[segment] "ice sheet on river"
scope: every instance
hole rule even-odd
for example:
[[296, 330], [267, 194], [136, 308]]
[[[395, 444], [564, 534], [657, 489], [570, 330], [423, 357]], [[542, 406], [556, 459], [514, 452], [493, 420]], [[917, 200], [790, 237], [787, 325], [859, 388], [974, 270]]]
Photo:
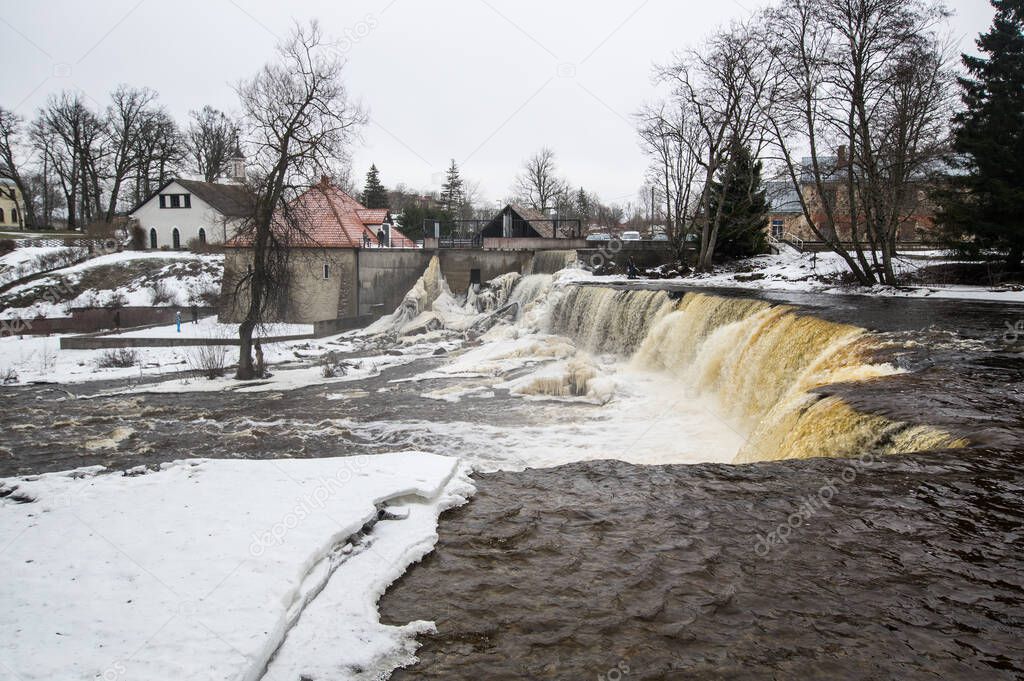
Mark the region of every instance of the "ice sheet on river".
[[[406, 452], [383, 455], [311, 460], [191, 460], [166, 464], [162, 471], [135, 475], [105, 474], [94, 469], [0, 481], [0, 570], [5, 576], [0, 586], [0, 668], [22, 681], [113, 678], [253, 680], [290, 678], [330, 668], [334, 679], [346, 679], [362, 670], [386, 671], [411, 659], [413, 634], [431, 626], [424, 621], [398, 627], [380, 625], [375, 602], [387, 586], [433, 547], [438, 513], [463, 502], [474, 490], [455, 459], [426, 453]], [[303, 616], [321, 596], [344, 606], [331, 608], [329, 647], [310, 646], [304, 635]], [[306, 653], [300, 661], [286, 655], [292, 631]], [[264, 677], [268, 662], [280, 646], [283, 655]]]

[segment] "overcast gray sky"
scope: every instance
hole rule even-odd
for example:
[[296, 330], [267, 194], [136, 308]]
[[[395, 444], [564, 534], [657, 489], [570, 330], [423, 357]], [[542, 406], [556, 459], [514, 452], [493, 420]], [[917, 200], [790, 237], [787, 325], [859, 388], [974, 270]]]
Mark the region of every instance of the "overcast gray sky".
[[[646, 167], [629, 116], [658, 93], [650, 80], [652, 63], [667, 60], [674, 51], [696, 43], [711, 30], [766, 3], [751, 0], [623, 0], [619, 2], [516, 0], [380, 0], [368, 2], [251, 0], [35, 0], [28, 2], [4, 0], [0, 14], [0, 103], [29, 117], [51, 92], [77, 87], [104, 106], [107, 93], [119, 83], [153, 87], [180, 123], [190, 110], [209, 104], [227, 110], [238, 109], [231, 85], [254, 72], [272, 56], [273, 47], [294, 20], [319, 19], [326, 32], [339, 40], [348, 60], [345, 78], [353, 96], [369, 108], [371, 119], [353, 153], [355, 174], [359, 182], [372, 161], [389, 187], [401, 182], [418, 189], [438, 188], [449, 159], [456, 158], [466, 178], [480, 180], [486, 199], [495, 202], [507, 194], [523, 159], [542, 145], [555, 149], [562, 172], [572, 183], [599, 192], [605, 201], [625, 202], [634, 198]], [[973, 50], [973, 38], [991, 22], [992, 9], [986, 0], [949, 0], [955, 14], [949, 30], [964, 50]]]

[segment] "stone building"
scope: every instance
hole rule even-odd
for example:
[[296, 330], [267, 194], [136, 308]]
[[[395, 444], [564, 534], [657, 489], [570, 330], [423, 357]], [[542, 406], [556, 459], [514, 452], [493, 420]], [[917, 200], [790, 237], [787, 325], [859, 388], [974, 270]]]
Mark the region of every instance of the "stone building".
[[[782, 239], [797, 239], [807, 242], [821, 241], [808, 224], [800, 200], [802, 196], [815, 223], [821, 229], [826, 229], [827, 221], [824, 201], [815, 183], [811, 158], [803, 158], [802, 163], [803, 170], [799, 179], [799, 194], [791, 181], [767, 182], [767, 196], [771, 206], [767, 228], [774, 237]], [[824, 197], [833, 205], [836, 218], [835, 233], [843, 243], [851, 242], [851, 233], [849, 213], [850, 199], [846, 174], [849, 164], [846, 148], [841, 146], [836, 156], [822, 159]], [[903, 209], [903, 219], [897, 234], [897, 243], [917, 243], [928, 240], [934, 234], [936, 206], [928, 199], [929, 185], [923, 177], [911, 199]], [[865, 239], [862, 228], [861, 241]]]
[[[367, 312], [360, 309], [359, 287], [361, 279], [360, 252], [386, 254], [389, 266], [407, 269], [417, 277], [423, 270], [422, 250], [395, 227], [389, 209], [368, 209], [325, 177], [294, 200], [289, 209], [299, 223], [289, 236], [288, 285], [275, 321], [306, 323], [356, 317]], [[247, 302], [245, 294], [236, 295], [237, 283], [251, 265], [251, 240], [237, 236], [225, 242], [224, 307], [221, 317], [227, 321], [236, 322], [242, 318]]]

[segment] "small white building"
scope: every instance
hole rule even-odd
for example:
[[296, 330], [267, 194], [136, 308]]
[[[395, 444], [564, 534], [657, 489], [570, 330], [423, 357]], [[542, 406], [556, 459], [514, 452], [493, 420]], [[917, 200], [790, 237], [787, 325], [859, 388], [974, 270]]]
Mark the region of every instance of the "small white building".
[[130, 214], [139, 224], [145, 232], [147, 249], [171, 248], [175, 250], [184, 249], [192, 240], [202, 244], [222, 244], [233, 236], [241, 220], [252, 213], [252, 196], [243, 184], [210, 183], [194, 180], [174, 179], [167, 182], [145, 201], [135, 208]]

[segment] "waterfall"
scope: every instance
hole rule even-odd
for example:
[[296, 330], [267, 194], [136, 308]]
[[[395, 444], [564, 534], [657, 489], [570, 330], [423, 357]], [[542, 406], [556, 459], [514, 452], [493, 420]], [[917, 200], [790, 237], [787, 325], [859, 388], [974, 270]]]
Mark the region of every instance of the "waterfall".
[[576, 250], [548, 250], [546, 251], [536, 251], [527, 266], [525, 274], [553, 274], [575, 264], [578, 258]]
[[877, 344], [871, 334], [858, 327], [835, 323], [797, 312], [791, 307], [756, 300], [687, 293], [678, 302], [662, 291], [617, 290], [592, 286], [576, 286], [557, 302], [551, 318], [552, 331], [569, 336], [588, 350], [630, 356], [633, 367], [671, 373], [691, 395], [712, 397], [724, 417], [737, 421], [750, 435], [737, 455], [736, 462], [824, 456], [855, 456], [865, 452], [894, 453], [963, 446], [967, 443], [933, 427], [910, 425], [854, 410], [837, 397], [824, 397], [813, 390], [831, 384], [871, 380], [898, 373], [898, 368], [874, 359]]
[[517, 316], [521, 317], [524, 310], [529, 306], [539, 300], [550, 291], [553, 281], [553, 276], [549, 274], [528, 274], [519, 279], [507, 298], [507, 302], [518, 304]]
[[675, 304], [664, 291], [615, 291], [609, 288], [577, 285], [556, 302], [552, 316], [552, 331], [569, 336], [585, 349], [596, 352], [610, 352], [630, 356], [645, 337], [650, 326], [673, 309]]

